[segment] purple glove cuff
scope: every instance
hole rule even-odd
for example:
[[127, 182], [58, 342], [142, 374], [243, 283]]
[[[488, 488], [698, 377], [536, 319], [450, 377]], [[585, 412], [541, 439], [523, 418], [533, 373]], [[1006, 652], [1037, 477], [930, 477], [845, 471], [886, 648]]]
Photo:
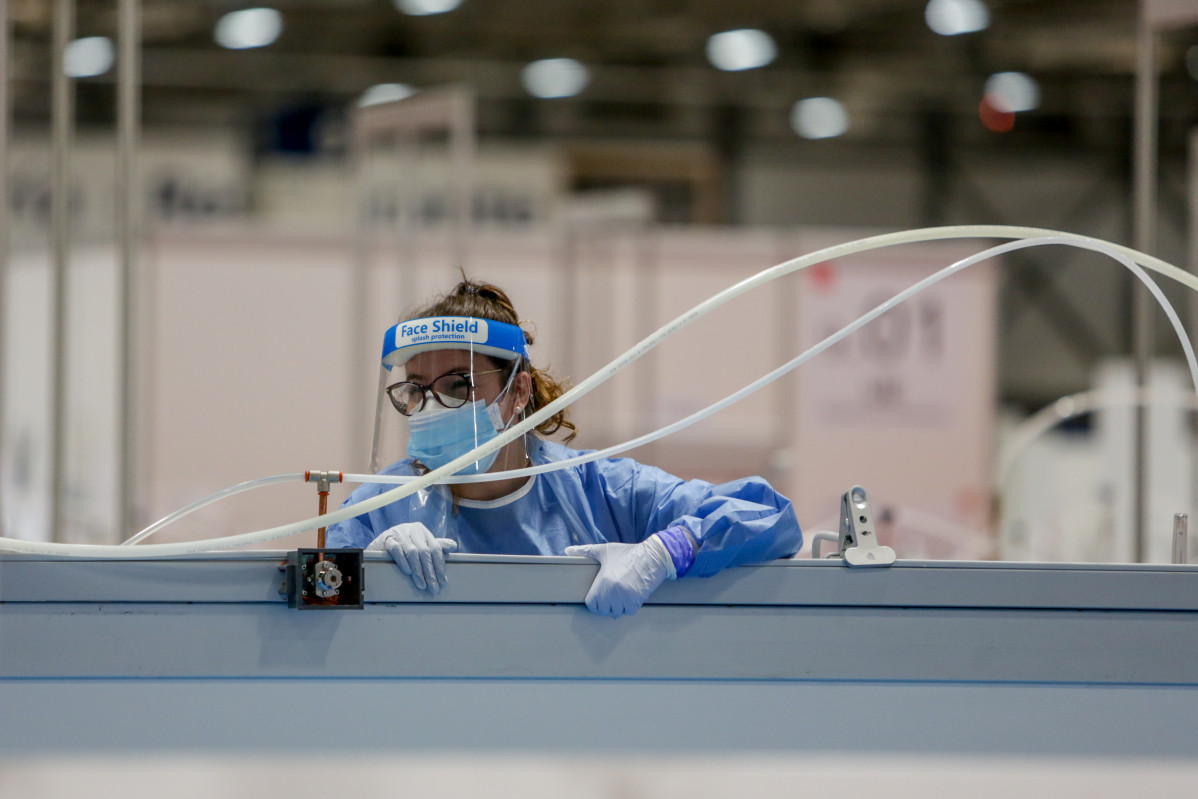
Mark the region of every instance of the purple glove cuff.
[[673, 526], [656, 534], [666, 549], [672, 560], [677, 578], [682, 578], [693, 564], [694, 560], [695, 550], [685, 529], [679, 526]]

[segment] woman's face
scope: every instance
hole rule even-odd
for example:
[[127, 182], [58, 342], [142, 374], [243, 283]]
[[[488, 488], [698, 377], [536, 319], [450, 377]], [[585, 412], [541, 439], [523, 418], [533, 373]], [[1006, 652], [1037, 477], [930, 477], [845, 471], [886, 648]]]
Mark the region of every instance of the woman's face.
[[[498, 363], [485, 356], [474, 355], [472, 371], [471, 353], [466, 350], [442, 349], [419, 353], [408, 361], [405, 368], [406, 379], [427, 386], [441, 376], [452, 373], [456, 374], [473, 375], [474, 400], [482, 399], [490, 406], [504, 389], [504, 380]], [[514, 377], [510, 391], [500, 401], [500, 409], [504, 419], [511, 419], [527, 406], [531, 384], [531, 379], [527, 372], [520, 372]]]

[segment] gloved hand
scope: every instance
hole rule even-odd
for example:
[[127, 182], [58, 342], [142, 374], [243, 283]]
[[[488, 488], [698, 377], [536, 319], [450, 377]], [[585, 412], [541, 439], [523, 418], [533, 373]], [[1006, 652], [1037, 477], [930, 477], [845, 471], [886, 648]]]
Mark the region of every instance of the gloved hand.
[[600, 563], [600, 569], [585, 598], [586, 606], [593, 612], [614, 617], [626, 614], [634, 614], [661, 583], [675, 577], [675, 568], [666, 548], [655, 535], [638, 544], [611, 543], [571, 546], [564, 549], [564, 554], [590, 557]]
[[437, 595], [446, 582], [445, 563], [445, 553], [456, 551], [459, 544], [451, 539], [435, 537], [426, 526], [418, 522], [396, 524], [374, 539], [367, 547], [367, 551], [386, 551], [404, 574], [410, 576], [416, 588]]

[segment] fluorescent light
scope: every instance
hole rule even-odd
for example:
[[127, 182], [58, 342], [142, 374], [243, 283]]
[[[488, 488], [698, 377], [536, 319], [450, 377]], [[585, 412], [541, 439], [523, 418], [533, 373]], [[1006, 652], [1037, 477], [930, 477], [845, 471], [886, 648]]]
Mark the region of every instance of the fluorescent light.
[[1002, 72], [991, 75], [986, 82], [984, 90], [986, 96], [990, 97], [994, 105], [999, 109], [1010, 112], [1021, 112], [1033, 110], [1039, 106], [1040, 92], [1038, 83], [1027, 74], [1020, 72]]
[[791, 111], [791, 125], [797, 134], [807, 139], [820, 139], [840, 136], [848, 130], [848, 115], [842, 103], [830, 97], [815, 97], [797, 101]]
[[933, 32], [945, 36], [950, 36], [974, 32], [986, 29], [989, 24], [989, 11], [983, 0], [929, 0], [925, 10], [925, 19], [928, 26]]
[[777, 50], [773, 39], [763, 31], [755, 29], [739, 29], [714, 34], [708, 39], [706, 50], [709, 61], [719, 69], [727, 71], [738, 71], [762, 67], [772, 62], [776, 58]]
[[269, 8], [253, 8], [227, 13], [218, 20], [214, 34], [217, 43], [228, 49], [246, 49], [266, 46], [276, 41], [282, 30], [282, 16], [277, 10]]
[[362, 93], [357, 103], [358, 106], [363, 107], [401, 100], [414, 94], [415, 90], [407, 84], [395, 83], [383, 83], [372, 86]]
[[461, 0], [394, 0], [395, 7], [400, 11], [406, 14], [420, 16], [444, 13], [454, 10], [460, 5]]
[[114, 52], [111, 40], [106, 37], [98, 36], [75, 39], [66, 46], [63, 58], [63, 69], [68, 76], [74, 78], [92, 77], [104, 74], [112, 67], [114, 60]]
[[545, 99], [573, 96], [581, 92], [589, 80], [588, 69], [581, 63], [571, 58], [552, 58], [535, 61], [525, 66], [522, 73], [523, 85], [530, 94]]

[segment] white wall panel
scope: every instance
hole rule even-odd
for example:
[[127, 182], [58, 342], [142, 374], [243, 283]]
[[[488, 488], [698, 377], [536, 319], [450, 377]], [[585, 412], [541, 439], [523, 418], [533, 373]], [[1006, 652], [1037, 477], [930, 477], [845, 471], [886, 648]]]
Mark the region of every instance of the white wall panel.
[[[461, 276], [446, 232], [433, 230], [405, 237], [379, 236], [366, 249], [366, 308], [351, 307], [358, 267], [348, 239], [315, 231], [275, 231], [238, 227], [159, 227], [147, 241], [140, 290], [137, 521], [141, 526], [214, 491], [256, 477], [316, 469], [367, 470], [382, 332], [404, 314], [454, 285]], [[505, 287], [536, 337], [533, 362], [577, 383], [691, 306], [773, 264], [856, 233], [593, 228], [575, 230], [477, 231], [471, 242], [465, 274]], [[949, 436], [933, 437], [924, 428], [898, 432], [893, 457], [860, 459], [845, 449], [842, 435], [818, 420], [803, 422], [801, 385], [845, 377], [813, 376], [835, 361], [832, 354], [693, 427], [633, 455], [685, 476], [722, 481], [749, 474], [765, 475], [796, 500], [803, 525], [819, 523], [851, 482], [878, 483], [896, 501], [920, 503], [948, 474], [978, 480], [989, 439], [994, 365], [986, 298], [991, 288], [965, 275], [953, 279], [976, 287], [955, 321], [978, 332], [947, 337], [972, 367], [943, 403], [959, 415]], [[604, 447], [680, 419], [746, 385], [799, 353], [805, 344], [801, 317], [804, 276], [799, 274], [757, 289], [678, 333], [576, 405], [580, 447]], [[87, 383], [98, 396], [68, 421], [74, 445], [109, 452], [115, 421], [112, 367], [116, 307], [110, 275], [93, 288], [80, 281], [89, 311], [76, 315], [73, 338], [95, 352], [76, 361], [91, 370]], [[201, 537], [256, 529], [308, 517], [315, 507], [315, 490], [298, 484], [259, 491], [206, 509], [165, 534], [163, 539]], [[16, 270], [10, 304], [31, 310], [21, 325], [42, 325], [36, 281]], [[930, 269], [947, 263], [965, 248], [937, 244], [884, 262]], [[31, 387], [21, 398], [35, 414], [45, 390], [37, 357], [10, 359]], [[87, 495], [107, 492], [108, 469], [92, 469], [79, 488]], [[403, 451], [403, 428], [393, 419], [387, 445], [395, 458]], [[19, 401], [8, 425], [11, 439], [22, 416]], [[5, 446], [6, 459], [22, 452], [19, 446]], [[116, 539], [116, 532], [99, 528], [94, 535]], [[12, 508], [24, 502], [14, 486]], [[870, 380], [868, 368], [849, 377]]]

